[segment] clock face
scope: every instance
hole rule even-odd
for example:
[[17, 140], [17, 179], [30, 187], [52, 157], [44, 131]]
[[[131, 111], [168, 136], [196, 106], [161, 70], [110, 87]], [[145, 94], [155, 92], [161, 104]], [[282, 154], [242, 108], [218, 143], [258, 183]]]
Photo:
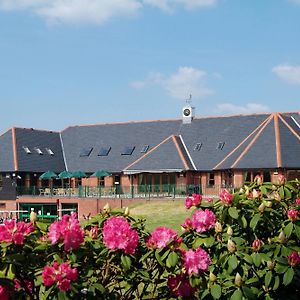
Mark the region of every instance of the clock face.
[[186, 110], [185, 108], [183, 112], [184, 116], [189, 116], [191, 112], [190, 109], [186, 108]]

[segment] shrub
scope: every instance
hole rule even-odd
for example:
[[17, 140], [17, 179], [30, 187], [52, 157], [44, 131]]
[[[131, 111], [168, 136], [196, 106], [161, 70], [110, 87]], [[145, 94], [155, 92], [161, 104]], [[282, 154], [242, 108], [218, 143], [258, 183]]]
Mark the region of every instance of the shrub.
[[220, 199], [214, 202], [202, 200], [201, 195], [194, 195], [186, 199], [186, 208], [194, 210], [192, 217], [182, 224], [184, 232], [179, 236], [174, 230], [164, 227], [159, 227], [152, 233], [145, 231], [144, 220], [134, 219], [127, 212], [110, 212], [108, 207], [98, 215], [80, 226], [75, 214], [49, 225], [34, 221], [28, 224], [22, 222], [8, 221], [0, 226], [0, 299], [169, 299], [176, 298], [201, 299], [297, 299], [300, 291], [300, 257], [299, 253], [300, 229], [299, 211], [300, 207], [300, 185], [298, 181], [285, 182], [284, 177], [277, 183], [263, 183], [260, 177], [253, 182], [236, 192], [223, 190], [220, 195]]

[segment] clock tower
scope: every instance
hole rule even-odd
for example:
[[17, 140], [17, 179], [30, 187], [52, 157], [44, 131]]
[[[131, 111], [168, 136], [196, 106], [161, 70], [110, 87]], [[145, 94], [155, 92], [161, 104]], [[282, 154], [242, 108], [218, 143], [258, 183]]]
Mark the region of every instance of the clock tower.
[[195, 107], [192, 107], [190, 103], [191, 101], [191, 94], [190, 97], [187, 101], [186, 99], [186, 106], [183, 107], [182, 112], [182, 118], [183, 124], [190, 124], [192, 121], [195, 115]]

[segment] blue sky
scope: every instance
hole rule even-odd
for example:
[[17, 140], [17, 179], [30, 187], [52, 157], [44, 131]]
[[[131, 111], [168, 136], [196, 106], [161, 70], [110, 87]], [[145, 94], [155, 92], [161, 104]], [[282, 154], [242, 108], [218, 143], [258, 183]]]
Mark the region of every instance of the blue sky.
[[150, 120], [179, 118], [186, 99], [191, 93], [197, 116], [222, 115], [271, 111], [299, 111], [300, 93], [300, 0], [121, 0], [0, 0], [0, 133], [13, 126], [57, 130], [62, 130], [69, 125], [138, 120]]

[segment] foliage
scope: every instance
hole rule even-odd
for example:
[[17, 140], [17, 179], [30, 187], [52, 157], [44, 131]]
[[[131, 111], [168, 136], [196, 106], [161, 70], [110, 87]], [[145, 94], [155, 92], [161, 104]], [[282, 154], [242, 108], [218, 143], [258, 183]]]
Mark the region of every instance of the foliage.
[[300, 200], [300, 184], [297, 180], [286, 183], [282, 177], [279, 183], [263, 183], [261, 178], [257, 177], [254, 182], [233, 193], [223, 190], [219, 200], [213, 202], [203, 201], [199, 195], [194, 195], [186, 199], [186, 207], [194, 210], [193, 215], [182, 224], [184, 231], [180, 237], [174, 230], [164, 227], [159, 227], [151, 234], [145, 230], [144, 221], [130, 216], [129, 212], [111, 212], [108, 207], [95, 217], [80, 226], [75, 216], [66, 216], [49, 226], [35, 220], [35, 215], [31, 216], [32, 224], [16, 223], [9, 220], [0, 225], [0, 299], [142, 299], [170, 299], [174, 298], [203, 299], [296, 299], [299, 293], [300, 279], [300, 222], [299, 218]]

